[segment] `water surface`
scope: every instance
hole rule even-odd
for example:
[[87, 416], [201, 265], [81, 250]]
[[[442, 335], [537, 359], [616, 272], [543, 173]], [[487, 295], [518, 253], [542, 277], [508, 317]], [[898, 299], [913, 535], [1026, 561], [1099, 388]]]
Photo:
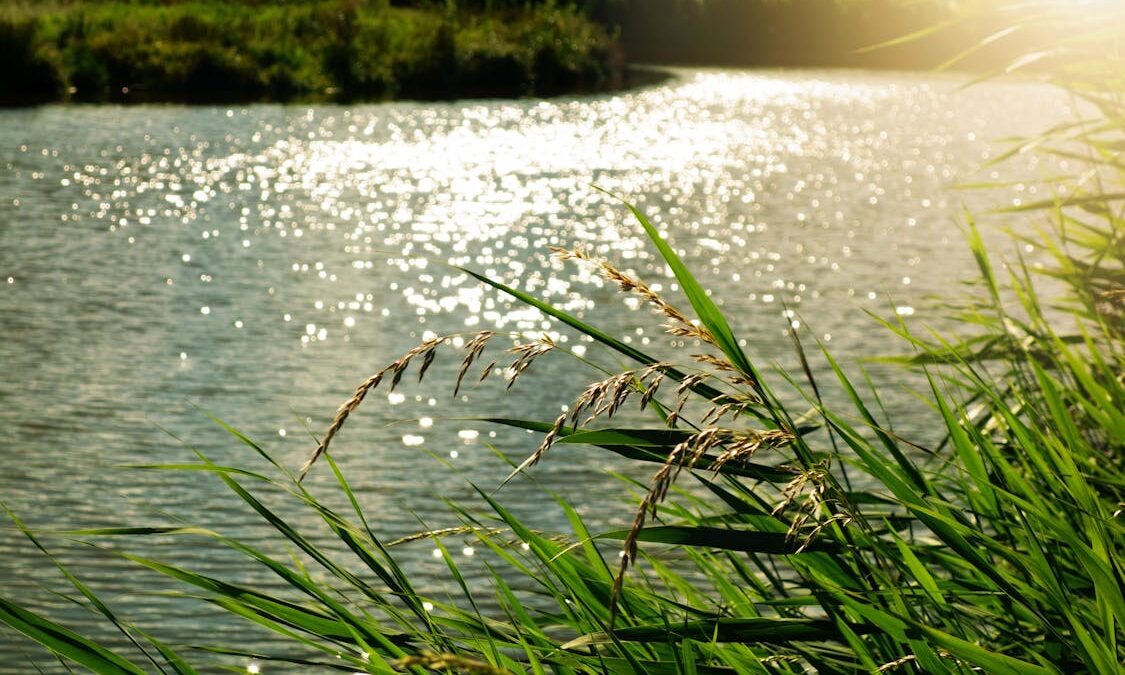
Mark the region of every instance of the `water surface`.
[[[798, 324], [850, 367], [859, 357], [901, 349], [863, 311], [904, 316], [919, 327], [936, 320], [927, 296], [951, 297], [974, 268], [958, 225], [960, 208], [997, 205], [998, 196], [949, 191], [998, 151], [994, 139], [1038, 130], [1067, 114], [1062, 99], [1033, 84], [991, 83], [962, 91], [957, 78], [879, 73], [683, 71], [671, 82], [631, 93], [574, 99], [302, 107], [54, 106], [0, 113], [0, 445], [5, 455], [0, 496], [31, 525], [45, 529], [198, 521], [284, 556], [285, 548], [212, 477], [120, 469], [124, 465], [195, 461], [196, 450], [220, 463], [262, 469], [264, 462], [211, 421], [209, 412], [236, 426], [288, 466], [297, 468], [355, 384], [427, 336], [497, 331], [491, 359], [513, 340], [549, 334], [562, 346], [611, 365], [612, 359], [565, 329], [483, 287], [451, 265], [472, 267], [559, 304], [658, 356], [676, 352], [655, 316], [581, 267], [550, 260], [548, 246], [587, 247], [678, 299], [676, 286], [624, 208], [591, 185], [624, 195], [649, 214], [720, 301], [750, 353], [762, 363], [793, 361], [785, 329]], [[558, 354], [542, 360], [505, 396], [501, 383], [470, 388], [456, 400], [451, 395], [459, 354], [442, 352], [424, 384], [372, 395], [333, 446], [386, 539], [457, 523], [437, 498], [471, 499], [470, 481], [494, 486], [506, 471], [488, 445], [517, 457], [533, 450], [539, 439], [448, 418], [486, 413], [552, 419], [592, 377]], [[97, 549], [46, 540], [118, 610], [178, 642], [207, 643], [219, 628], [228, 642], [242, 635], [199, 606], [172, 605], [150, 594], [168, 586], [120, 561], [113, 549], [151, 551], [152, 543], [117, 541]], [[90, 615], [38, 587], [62, 587], [60, 577], [14, 530], [0, 528], [0, 589], [75, 627], [114, 640]], [[545, 484], [583, 496], [583, 511], [595, 526], [618, 525], [632, 519], [603, 470], [622, 466], [605, 455], [562, 451], [536, 471]], [[219, 575], [266, 585], [274, 582], [211, 546], [185, 538], [159, 541], [158, 554]], [[501, 494], [544, 529], [567, 527], [537, 484], [517, 480]], [[52, 661], [9, 631], [0, 630], [0, 671], [17, 673]], [[407, 567], [440, 589], [445, 569], [426, 542], [400, 548]], [[471, 576], [484, 572], [454, 537], [447, 542]], [[905, 434], [927, 435], [920, 417], [908, 411], [899, 422]], [[330, 475], [319, 469], [308, 480], [313, 489], [330, 493]], [[1033, 188], [1013, 187], [1000, 200], [1036, 200]], [[1007, 170], [1039, 175], [1033, 157]], [[265, 650], [280, 648], [250, 631], [245, 638]], [[903, 392], [889, 401], [910, 411], [913, 399]], [[293, 515], [311, 528], [310, 514]]]

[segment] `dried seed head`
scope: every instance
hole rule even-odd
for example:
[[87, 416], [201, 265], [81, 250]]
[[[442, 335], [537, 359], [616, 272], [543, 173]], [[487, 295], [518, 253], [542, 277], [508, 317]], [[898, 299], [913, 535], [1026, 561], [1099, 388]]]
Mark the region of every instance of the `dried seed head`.
[[557, 418], [552, 427], [534, 453], [533, 453], [511, 472], [500, 485], [497, 489], [502, 488], [516, 476], [522, 472], [538, 463], [541, 459], [552, 446], [557, 438], [564, 428], [567, 417], [566, 412]]
[[713, 367], [717, 370], [725, 372], [733, 372], [737, 370], [729, 361], [709, 354], [693, 354], [692, 358], [700, 362]]
[[711, 467], [717, 474], [725, 464], [732, 462], [747, 461], [762, 448], [778, 448], [788, 445], [794, 441], [795, 437], [790, 433], [776, 430], [767, 431], [739, 430], [730, 433], [723, 443], [723, 451], [714, 461]]
[[610, 384], [606, 389], [597, 406], [591, 415], [591, 420], [601, 417], [612, 417], [620, 407], [636, 389], [635, 371], [627, 371], [609, 379]]
[[518, 356], [508, 367], [509, 377], [507, 389], [511, 389], [517, 378], [539, 357], [557, 348], [556, 344], [548, 335], [543, 334], [538, 340], [523, 344], [519, 344], [507, 350]]
[[405, 371], [408, 364], [407, 362], [400, 362], [393, 370], [391, 383], [390, 386], [392, 392], [400, 382], [402, 376]]
[[426, 372], [432, 364], [436, 354], [436, 344], [435, 347], [428, 350], [424, 353], [422, 363], [419, 369], [418, 378], [418, 382], [422, 381]]
[[401, 380], [403, 374], [414, 359], [419, 356], [423, 356], [423, 363], [419, 375], [420, 382], [433, 359], [435, 348], [448, 340], [447, 336], [440, 336], [424, 341], [407, 352], [390, 366], [393, 370], [391, 388], [392, 392]]
[[688, 391], [692, 389], [706, 380], [710, 377], [709, 373], [698, 372], [688, 375], [682, 379], [675, 389], [677, 395], [682, 396], [687, 395]]
[[464, 378], [468, 370], [483, 351], [488, 341], [494, 334], [490, 331], [483, 331], [478, 333], [470, 340], [466, 343], [464, 348], [465, 354], [457, 378], [453, 394], [455, 398], [458, 394]]
[[882, 665], [877, 668], [876, 673], [882, 673], [892, 671], [908, 663], [911, 663], [917, 660], [917, 655], [908, 655], [893, 661]]
[[[588, 385], [572, 404], [570, 411], [559, 416], [539, 447], [504, 480], [501, 487], [525, 469], [535, 465], [557, 440], [568, 419], [576, 428], [583, 413], [589, 413], [582, 423], [582, 427], [602, 417], [612, 417], [634, 392], [642, 392], [652, 398], [668, 364], [655, 363], [638, 370], [626, 371]], [[549, 342], [537, 348], [535, 343], [518, 346], [512, 349], [521, 355], [554, 348], [554, 342]], [[646, 389], [645, 383], [646, 379], [650, 381]]]
[[781, 491], [782, 500], [770, 513], [775, 516], [780, 514], [792, 505], [805, 490], [806, 486], [812, 485], [814, 494], [819, 486], [825, 481], [824, 470], [821, 466], [814, 466], [813, 468], [800, 472]]
[[[657, 370], [648, 380], [645, 384], [645, 389], [641, 396], [640, 406], [641, 410], [645, 410], [657, 394], [665, 376], [662, 370]], [[647, 376], [643, 375], [639, 378], [643, 383]]]
[[671, 335], [689, 339], [694, 339], [711, 344], [715, 345], [715, 339], [707, 329], [695, 322], [690, 321], [686, 323], [676, 321], [664, 325], [666, 332]]
[[595, 257], [581, 249], [570, 250], [554, 247], [550, 249], [562, 260], [576, 260], [586, 262], [595, 266], [603, 278], [616, 284], [624, 292], [635, 293], [647, 301], [668, 318], [669, 322], [666, 328], [672, 335], [697, 339], [716, 346], [715, 336], [697, 322], [692, 320], [654, 291], [644, 282], [617, 269], [607, 259]]
[[726, 403], [727, 404], [716, 405], [712, 406], [704, 415], [700, 420], [700, 424], [706, 426], [718, 423], [723, 417], [732, 412], [735, 408], [734, 404]]
[[313, 453], [300, 469], [299, 480], [303, 479], [314, 463], [327, 449], [334, 436], [343, 425], [347, 418], [359, 405], [364, 399], [368, 392], [376, 388], [390, 368], [389, 366], [370, 377], [361, 384], [351, 398], [339, 407], [330, 426], [325, 435]]
[[675, 427], [681, 416], [688, 399], [686, 394], [681, 393], [676, 407], [667, 417], [665, 421], [666, 425], [670, 427]]
[[827, 461], [824, 461], [800, 473], [782, 490], [782, 501], [773, 511], [773, 515], [779, 515], [795, 503], [803, 496], [791, 521], [787, 536], [791, 540], [802, 539], [802, 543], [797, 547], [798, 552], [806, 549], [823, 529], [834, 524], [847, 525], [855, 520], [854, 514], [846, 503], [834, 490]]
[[[623, 585], [624, 576], [636, 559], [639, 536], [649, 516], [655, 517], [660, 503], [665, 500], [671, 487], [684, 468], [691, 469], [713, 449], [722, 448], [723, 452], [711, 463], [716, 470], [726, 463], [747, 458], [763, 447], [776, 448], [792, 442], [792, 435], [778, 431], [733, 430], [713, 427], [709, 427], [690, 436], [674, 447], [661, 467], [653, 476], [649, 490], [639, 506], [632, 526], [625, 540], [619, 569], [613, 585], [610, 607], [610, 624], [611, 628], [616, 617], [618, 596]], [[678, 416], [679, 408], [671, 415]], [[684, 405], [681, 399], [680, 408]]]
[[576, 424], [579, 416], [583, 410], [593, 405], [596, 400], [602, 395], [606, 386], [606, 381], [600, 381], [589, 384], [574, 402], [570, 413], [572, 424]]
[[352, 397], [339, 407], [333, 420], [324, 437], [309, 458], [300, 469], [298, 481], [302, 480], [315, 462], [327, 449], [333, 438], [343, 425], [349, 416], [362, 402], [368, 393], [379, 385], [388, 373], [392, 373], [391, 389], [393, 390], [412, 361], [419, 356], [423, 356], [423, 363], [419, 377], [420, 381], [434, 357], [434, 350], [450, 338], [446, 336], [439, 336], [425, 341], [409, 350], [397, 360], [370, 377], [358, 387]]
[[484, 529], [466, 525], [461, 526], [444, 528], [420, 532], [405, 536], [387, 543], [386, 547], [393, 547], [422, 540], [475, 533], [482, 535], [493, 536], [508, 531], [500, 528], [492, 528]]
[[628, 535], [624, 543], [617, 573], [614, 579], [611, 591], [609, 626], [611, 631], [614, 626], [618, 610], [617, 599], [620, 595], [623, 585], [625, 576], [628, 570], [635, 562], [637, 554], [637, 545], [639, 534], [644, 527], [649, 510], [647, 502], [651, 499], [647, 496], [638, 509]]
[[[834, 524], [838, 524], [842, 527], [854, 521], [854, 517], [847, 513], [835, 513], [825, 519], [818, 521], [816, 525], [803, 536], [800, 544], [794, 549], [795, 553], [802, 553], [808, 549], [823, 530]], [[802, 513], [800, 518], [793, 525], [787, 537], [791, 541], [797, 540], [797, 533], [801, 531], [807, 523], [816, 516], [811, 513]]]
[[653, 476], [650, 489], [639, 506], [631, 528], [624, 542], [620, 564], [611, 592], [610, 615], [610, 625], [612, 629], [617, 613], [617, 599], [623, 586], [625, 576], [629, 568], [636, 561], [639, 537], [650, 514], [655, 517], [659, 503], [663, 501], [686, 458], [695, 455], [694, 447], [699, 444], [707, 444], [708, 429], [687, 439], [676, 446], [669, 455], [667, 460]]
[[590, 413], [582, 424], [584, 426], [601, 417], [611, 417], [628, 398], [631, 394], [640, 390], [641, 386], [638, 374], [643, 371], [627, 371], [612, 376], [604, 380], [590, 384], [574, 402], [570, 414], [572, 423], [577, 424], [580, 415], [586, 410]]
[[435, 671], [469, 673], [476, 675], [512, 675], [511, 671], [496, 667], [489, 663], [453, 654], [445, 653], [422, 652], [418, 654], [403, 657], [389, 662], [395, 668], [405, 670], [417, 667]]
[[528, 466], [532, 466], [540, 461], [544, 454], [553, 446], [554, 442], [564, 427], [567, 415], [565, 413], [556, 419], [552, 428], [544, 438], [537, 450], [528, 460]]

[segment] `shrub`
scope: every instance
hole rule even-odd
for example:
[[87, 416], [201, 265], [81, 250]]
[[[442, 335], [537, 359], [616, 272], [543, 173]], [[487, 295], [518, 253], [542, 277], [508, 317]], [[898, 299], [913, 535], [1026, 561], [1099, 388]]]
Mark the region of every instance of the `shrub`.
[[66, 82], [58, 51], [38, 41], [39, 22], [33, 18], [16, 18], [0, 16], [0, 93], [6, 100], [18, 102], [32, 102], [56, 98], [65, 91]]

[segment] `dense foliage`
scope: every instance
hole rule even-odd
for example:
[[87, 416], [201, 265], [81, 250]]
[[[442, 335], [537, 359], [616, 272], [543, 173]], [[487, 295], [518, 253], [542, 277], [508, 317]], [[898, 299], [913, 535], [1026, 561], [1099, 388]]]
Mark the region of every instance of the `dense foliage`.
[[377, 1], [320, 0], [289, 3], [233, 3], [195, 0], [171, 3], [96, 2], [27, 4], [0, 2], [0, 98], [19, 103], [68, 97], [79, 100], [178, 100], [199, 101], [309, 98], [507, 96], [546, 94], [612, 86], [621, 76], [621, 61], [611, 37], [574, 7], [550, 4], [497, 9], [486, 12], [443, 7], [399, 8]]

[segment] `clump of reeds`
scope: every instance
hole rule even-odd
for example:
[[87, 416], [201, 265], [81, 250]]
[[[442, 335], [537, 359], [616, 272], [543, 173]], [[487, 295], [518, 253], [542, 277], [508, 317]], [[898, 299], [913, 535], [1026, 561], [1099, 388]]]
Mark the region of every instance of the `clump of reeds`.
[[[501, 485], [540, 462], [565, 429], [568, 421], [573, 429], [611, 420], [629, 399], [639, 395], [642, 411], [656, 400], [660, 386], [670, 371], [679, 379], [673, 393], [675, 402], [664, 416], [664, 425], [674, 429], [695, 389], [707, 380], [722, 380], [728, 390], [708, 398], [700, 419], [703, 426], [673, 447], [652, 479], [648, 494], [642, 499], [625, 542], [611, 596], [611, 625], [616, 614], [617, 600], [627, 569], [636, 561], [638, 538], [649, 517], [654, 515], [683, 469], [692, 469], [705, 459], [712, 472], [719, 475], [727, 464], [749, 461], [759, 450], [783, 448], [796, 439], [791, 431], [778, 429], [728, 428], [706, 425], [717, 424], [729, 414], [735, 420], [747, 407], [763, 403], [756, 393], [738, 389], [754, 382], [723, 356], [719, 342], [702, 321], [694, 321], [639, 278], [621, 271], [606, 259], [596, 258], [579, 249], [552, 248], [558, 258], [592, 264], [605, 279], [617, 285], [622, 292], [637, 294], [666, 319], [665, 331], [672, 336], [700, 340], [721, 354], [692, 354], [692, 359], [709, 370], [682, 374], [660, 361], [635, 370], [628, 370], [589, 384], [554, 422], [537, 449], [526, 458]], [[414, 359], [422, 359], [417, 376], [420, 382], [432, 362], [437, 348], [451, 338], [436, 337], [426, 340], [363, 382], [349, 400], [342, 404], [324, 438], [301, 469], [302, 479], [369, 391], [377, 387], [389, 374], [392, 391]], [[517, 344], [509, 349], [516, 359], [507, 367], [509, 389], [537, 358], [555, 350], [557, 345], [546, 335], [537, 340]], [[454, 389], [456, 395], [469, 368], [479, 358], [493, 333], [481, 332], [467, 342]], [[789, 504], [814, 477], [823, 477], [824, 470], [820, 467], [800, 474], [783, 490], [784, 500], [774, 514]], [[792, 529], [797, 532], [812, 513], [805, 513]], [[495, 361], [484, 367], [482, 382], [495, 367]], [[826, 489], [822, 479], [812, 494], [817, 495]]]

